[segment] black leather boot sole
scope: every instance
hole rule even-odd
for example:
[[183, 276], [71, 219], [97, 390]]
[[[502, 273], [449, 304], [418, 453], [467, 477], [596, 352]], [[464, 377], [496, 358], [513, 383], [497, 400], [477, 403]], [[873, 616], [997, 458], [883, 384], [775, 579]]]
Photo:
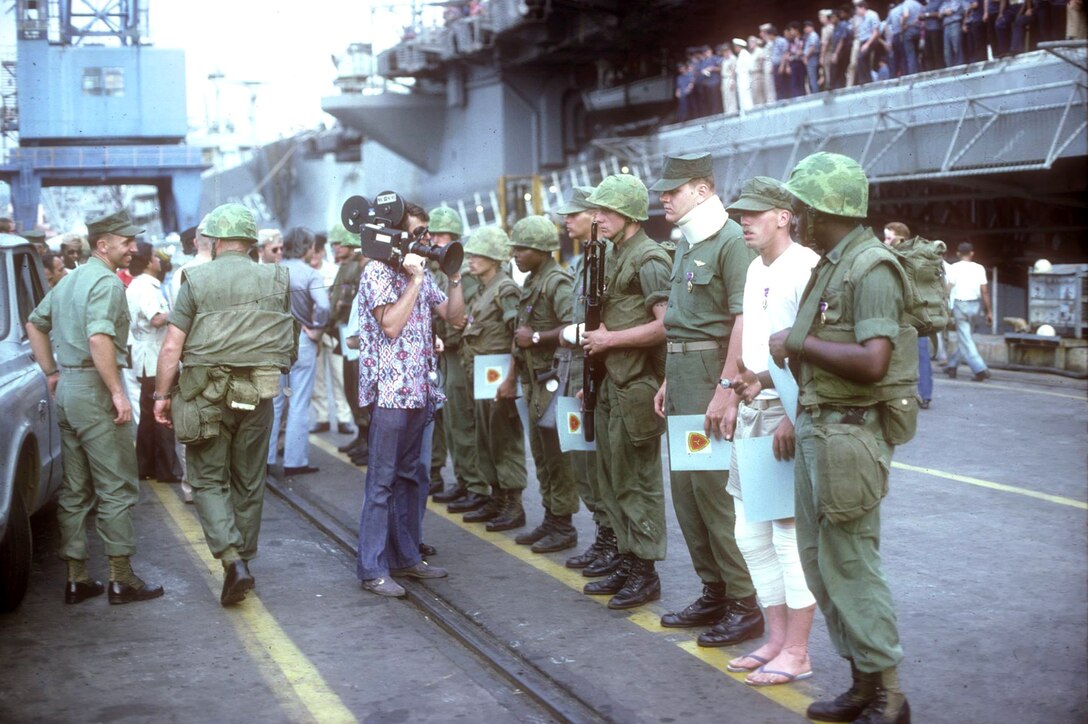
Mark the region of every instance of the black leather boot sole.
[[105, 592], [105, 586], [99, 581], [83, 582], [81, 581], [71, 582], [66, 583], [64, 600], [66, 604], [77, 604], [89, 598], [98, 596]]

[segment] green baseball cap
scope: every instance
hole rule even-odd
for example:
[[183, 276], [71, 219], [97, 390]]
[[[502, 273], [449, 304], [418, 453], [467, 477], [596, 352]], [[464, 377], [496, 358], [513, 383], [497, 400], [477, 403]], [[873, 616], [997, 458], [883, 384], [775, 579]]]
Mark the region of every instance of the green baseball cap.
[[123, 237], [133, 237], [144, 232], [145, 230], [133, 224], [131, 217], [126, 210], [121, 210], [111, 214], [87, 221], [88, 236], [96, 236], [108, 233]]
[[698, 153], [675, 156], [666, 156], [661, 178], [650, 186], [648, 190], [662, 192], [674, 190], [694, 179], [713, 176], [710, 153]]
[[575, 186], [566, 202], [565, 202], [553, 210], [557, 214], [563, 215], [577, 213], [591, 210], [595, 207], [587, 202], [588, 197], [593, 193], [595, 187], [589, 186]]
[[759, 176], [748, 180], [743, 184], [740, 197], [726, 209], [730, 212], [739, 211], [762, 212], [774, 209], [792, 210], [793, 197], [785, 188], [784, 183], [771, 177]]

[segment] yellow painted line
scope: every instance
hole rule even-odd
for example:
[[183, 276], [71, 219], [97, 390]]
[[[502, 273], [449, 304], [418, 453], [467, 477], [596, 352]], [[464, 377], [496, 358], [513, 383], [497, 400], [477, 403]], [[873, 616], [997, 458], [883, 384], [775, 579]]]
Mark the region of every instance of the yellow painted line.
[[[232, 608], [227, 616], [235, 628], [240, 639], [250, 656], [257, 664], [262, 676], [283, 707], [288, 720], [312, 722], [357, 722], [356, 718], [326, 683], [316, 668], [287, 635], [254, 592], [249, 592], [244, 603]], [[222, 566], [208, 551], [200, 525], [193, 514], [184, 509], [176, 494], [163, 483], [151, 482], [150, 486], [167, 512], [177, 538], [186, 544], [185, 548], [201, 572], [211, 592], [218, 598], [222, 585]]]
[[[975, 388], [982, 389], [1000, 390], [1011, 391], [1020, 393], [1053, 396], [1077, 400], [1084, 402], [1088, 401], [1088, 395], [1084, 394], [1076, 395], [1067, 393], [1036, 389], [1030, 387], [1009, 385], [988, 381], [983, 384], [976, 384], [969, 385]], [[963, 382], [948, 380], [941, 380], [941, 384], [969, 384], [965, 381]]]
[[911, 465], [899, 462], [893, 462], [891, 467], [978, 486], [1035, 498], [1083, 510], [1088, 510], [1088, 503], [1063, 496], [1054, 495], [1012, 485], [998, 483], [928, 468]]

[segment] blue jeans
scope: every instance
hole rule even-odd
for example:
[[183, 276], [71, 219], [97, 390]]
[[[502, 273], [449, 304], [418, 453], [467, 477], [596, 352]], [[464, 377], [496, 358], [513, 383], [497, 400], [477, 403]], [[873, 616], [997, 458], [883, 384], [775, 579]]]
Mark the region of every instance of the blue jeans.
[[285, 397], [284, 391], [285, 385], [291, 389], [290, 404], [287, 415], [284, 451], [284, 467], [303, 467], [308, 465], [310, 418], [309, 411], [316, 371], [317, 355], [317, 344], [302, 331], [299, 336], [298, 357], [287, 375], [281, 376], [281, 391], [273, 400], [273, 422], [267, 462], [271, 466], [276, 460], [278, 436]]
[[963, 34], [959, 23], [944, 25], [943, 40], [943, 51], [945, 67], [952, 67], [964, 64], [963, 47]]
[[[429, 466], [432, 455], [435, 420], [432, 416], [426, 424], [422, 436], [420, 457], [425, 466]], [[420, 539], [422, 542], [422, 522], [424, 518], [427, 507], [428, 495], [426, 491], [429, 489], [429, 475], [428, 473], [427, 482], [422, 489], [419, 499]]]
[[918, 50], [921, 31], [916, 27], [910, 27], [902, 33], [902, 45], [904, 52], [904, 56], [901, 65], [903, 72], [908, 75], [913, 75], [919, 71]]
[[977, 300], [971, 301], [955, 301], [953, 305], [953, 315], [956, 327], [958, 345], [955, 353], [949, 357], [948, 368], [955, 369], [962, 361], [969, 366], [973, 373], [977, 374], [987, 370], [987, 366], [978, 352], [972, 336], [972, 330], [979, 317], [981, 302]]
[[918, 339], [918, 349], [919, 361], [918, 368], [919, 372], [918, 389], [919, 397], [927, 402], [932, 399], [933, 382], [932, 371], [932, 365], [930, 357], [930, 352], [929, 337], [923, 336]]
[[812, 94], [820, 92], [819, 79], [819, 54], [815, 53], [807, 62], [809, 90], [808, 92]]
[[357, 566], [357, 576], [362, 581], [389, 576], [390, 569], [411, 567], [420, 562], [420, 496], [425, 499], [428, 482], [427, 464], [421, 456], [423, 438], [428, 416], [427, 409], [396, 409], [373, 406], [368, 440], [370, 457], [365, 483], [365, 498], [360, 518]]

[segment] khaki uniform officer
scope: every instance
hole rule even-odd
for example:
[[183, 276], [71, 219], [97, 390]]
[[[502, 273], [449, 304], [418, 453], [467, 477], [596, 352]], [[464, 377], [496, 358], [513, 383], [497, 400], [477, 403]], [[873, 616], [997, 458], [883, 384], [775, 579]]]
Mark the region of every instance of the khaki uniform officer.
[[553, 253], [559, 249], [558, 231], [554, 223], [544, 216], [530, 216], [517, 222], [511, 232], [515, 262], [520, 270], [529, 274], [521, 291], [515, 335], [515, 366], [520, 374], [528, 405], [530, 447], [535, 463], [545, 515], [541, 525], [516, 537], [517, 544], [530, 545], [534, 553], [557, 552], [577, 545], [577, 533], [570, 520], [579, 507], [575, 483], [570, 463], [559, 447], [558, 433], [555, 427], [545, 428], [538, 423], [558, 392], [559, 381], [555, 365], [555, 356], [563, 328], [571, 322], [572, 279], [555, 261]]
[[65, 603], [76, 603], [104, 592], [103, 584], [90, 578], [86, 569], [87, 552], [86, 519], [93, 509], [96, 513], [96, 528], [103, 541], [110, 568], [109, 600], [112, 605], [145, 600], [163, 595], [163, 587], [146, 584], [133, 573], [129, 561], [136, 548], [131, 509], [139, 497], [131, 404], [125, 393], [119, 369], [127, 363], [129, 316], [124, 287], [115, 271], [128, 265], [135, 250], [134, 236], [144, 231], [133, 225], [127, 212], [122, 211], [87, 222], [92, 254], [87, 263], [73, 270], [66, 281], [50, 291], [30, 316], [27, 329], [32, 349], [56, 396], [65, 478], [59, 496], [58, 520], [61, 538], [60, 556], [68, 563], [68, 581], [65, 593]]
[[[738, 399], [724, 380], [735, 378], [740, 347], [740, 329], [746, 271], [756, 254], [746, 246], [740, 225], [731, 219], [715, 192], [710, 154], [666, 157], [662, 178], [650, 188], [660, 192], [667, 220], [678, 225], [683, 235], [675, 255], [668, 306], [664, 319], [667, 342], [666, 380], [654, 402], [659, 415], [705, 414], [706, 433], [731, 439], [736, 419]], [[714, 626], [697, 639], [702, 646], [726, 646], [763, 634], [763, 618], [755, 598], [755, 590], [735, 540], [735, 515], [732, 496], [726, 492], [728, 472], [714, 471], [686, 472], [672, 471], [670, 477], [674, 507], [696, 571], [703, 584], [703, 594], [684, 610], [664, 615], [660, 622], [667, 627]]]
[[[239, 603], [255, 585], [246, 563], [257, 554], [265, 480], [265, 465], [273, 416], [272, 401], [278, 390], [279, 374], [290, 367], [297, 352], [297, 330], [289, 311], [289, 271], [280, 265], [260, 265], [252, 261], [247, 252], [258, 236], [253, 214], [241, 204], [225, 204], [210, 212], [202, 233], [215, 241], [213, 261], [186, 271], [158, 361], [155, 400], [155, 420], [174, 427], [177, 439], [186, 445], [189, 482], [208, 546], [226, 570], [221, 602], [225, 606]], [[184, 367], [178, 376], [179, 358]]]
[[[490, 495], [469, 492], [462, 502], [476, 506], [462, 517], [467, 522], [486, 522], [488, 531], [508, 530], [525, 525], [525, 517], [521, 502], [522, 493], [527, 483], [522, 425], [512, 396], [504, 397], [500, 394], [493, 400], [475, 400], [477, 470], [483, 483], [489, 487]], [[468, 391], [474, 388], [474, 363], [477, 355], [510, 353], [516, 316], [519, 288], [501, 266], [510, 256], [509, 238], [501, 228], [492, 226], [479, 229], [472, 235], [465, 247], [470, 272], [479, 282], [478, 290], [466, 308], [466, 324], [462, 333], [463, 352], [462, 357]]]
[[641, 229], [641, 222], [648, 219], [648, 193], [643, 183], [631, 175], [607, 176], [586, 201], [595, 206], [600, 235], [614, 242], [613, 265], [606, 270], [606, 287], [600, 328], [584, 334], [583, 347], [593, 355], [603, 357], [606, 373], [600, 388], [594, 422], [601, 498], [616, 534], [621, 563], [605, 579], [588, 583], [583, 589], [588, 595], [614, 594], [607, 605], [615, 610], [635, 607], [660, 597], [660, 583], [653, 562], [665, 559], [666, 531], [660, 444], [664, 422], [653, 413], [653, 398], [664, 376], [664, 317], [668, 292], [669, 260], [667, 252]]
[[792, 328], [774, 333], [769, 340], [771, 356], [780, 367], [789, 356], [791, 369], [799, 367], [799, 410], [796, 428], [796, 512], [798, 545], [806, 581], [826, 619], [828, 632], [839, 654], [851, 663], [853, 686], [835, 700], [812, 703], [806, 716], [820, 721], [910, 722], [909, 705], [900, 689], [896, 667], [903, 657], [891, 595], [880, 565], [880, 503], [887, 490], [893, 447], [912, 438], [917, 420], [917, 332], [905, 320], [902, 272], [894, 256], [861, 221], [867, 215], [868, 181], [859, 163], [845, 156], [823, 152], [804, 158], [793, 171], [785, 187], [796, 198], [803, 244], [815, 246], [821, 256]]
[[[616, 557], [616, 537], [604, 508], [600, 502], [596, 451], [574, 451], [567, 453], [579, 497], [592, 514], [596, 528], [596, 538], [586, 550], [567, 559], [567, 567], [591, 572], [601, 570], [605, 573], [611, 572], [609, 566]], [[586, 185], [574, 188], [567, 202], [555, 209], [555, 213], [563, 215], [567, 233], [578, 250], [590, 239], [594, 210], [586, 201], [594, 189]], [[573, 397], [582, 390], [584, 372], [583, 367], [584, 351], [575, 342], [577, 338], [577, 325], [565, 331], [560, 342], [565, 346], [557, 351], [557, 355], [569, 357], [569, 370], [566, 389], [562, 394]], [[585, 322], [584, 255], [579, 255], [572, 269], [573, 284], [571, 317], [574, 326]], [[605, 265], [614, 253], [611, 242], [605, 239]]]

